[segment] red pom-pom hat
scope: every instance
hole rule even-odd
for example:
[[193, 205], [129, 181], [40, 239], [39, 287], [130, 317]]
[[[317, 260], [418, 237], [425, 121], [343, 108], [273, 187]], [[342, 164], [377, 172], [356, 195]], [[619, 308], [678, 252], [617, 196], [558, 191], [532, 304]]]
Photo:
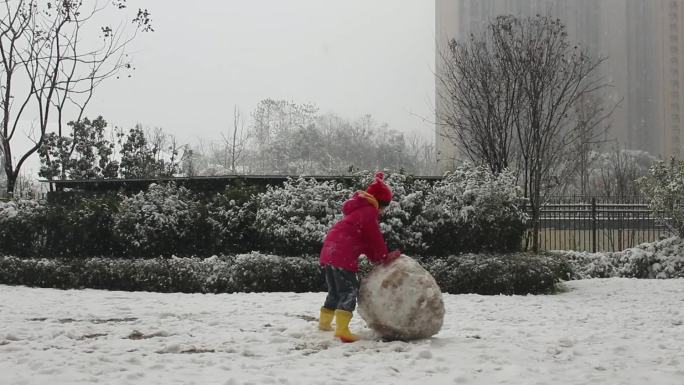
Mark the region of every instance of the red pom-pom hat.
[[377, 172], [375, 175], [375, 179], [368, 187], [366, 191], [368, 193], [374, 197], [379, 201], [386, 202], [390, 202], [392, 199], [392, 194], [391, 190], [384, 182], [384, 172]]

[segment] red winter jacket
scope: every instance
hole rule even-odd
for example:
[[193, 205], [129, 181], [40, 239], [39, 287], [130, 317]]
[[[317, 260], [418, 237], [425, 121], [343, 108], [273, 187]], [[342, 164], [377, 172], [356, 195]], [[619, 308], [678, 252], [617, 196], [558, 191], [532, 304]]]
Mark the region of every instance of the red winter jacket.
[[358, 272], [358, 259], [361, 254], [365, 254], [370, 261], [377, 264], [383, 262], [388, 251], [379, 224], [379, 210], [364, 196], [365, 192], [356, 192], [354, 196], [345, 202], [342, 207], [344, 217], [331, 228], [325, 238], [320, 256], [320, 265], [329, 264], [353, 272]]

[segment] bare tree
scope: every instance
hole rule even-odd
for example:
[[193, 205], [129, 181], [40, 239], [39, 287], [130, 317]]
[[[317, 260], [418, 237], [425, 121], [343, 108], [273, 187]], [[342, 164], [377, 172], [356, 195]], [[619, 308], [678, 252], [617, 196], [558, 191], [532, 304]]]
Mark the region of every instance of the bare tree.
[[15, 192], [14, 197], [19, 198], [27, 198], [31, 199], [36, 198], [39, 194], [40, 188], [37, 184], [35, 180], [28, 175], [24, 170], [19, 175], [16, 182], [15, 188]]
[[[475, 163], [488, 165], [493, 172], [499, 173], [510, 166], [512, 160], [514, 139], [513, 132], [514, 122], [520, 112], [520, 90], [519, 82], [514, 73], [508, 70], [498, 51], [500, 47], [492, 32], [479, 37], [471, 34], [466, 42], [451, 40], [445, 52], [441, 51], [443, 70], [437, 80], [442, 84], [439, 97], [445, 108], [439, 111], [438, 123], [446, 127], [447, 138]], [[495, 33], [496, 26], [492, 25], [489, 29]]]
[[[0, 198], [4, 198], [6, 195], [6, 185], [5, 187], [6, 181], [6, 176], [3, 171], [3, 173], [0, 173]], [[4, 171], [3, 161], [4, 163], [4, 157], [2, 151], [2, 147], [0, 147], [0, 169]]]
[[520, 151], [525, 172], [525, 189], [529, 198], [532, 211], [533, 239], [533, 250], [537, 251], [539, 244], [540, 209], [548, 191], [543, 184], [551, 176], [557, 176], [564, 162], [573, 157], [572, 151], [575, 143], [592, 142], [603, 135], [594, 130], [600, 123], [611, 116], [616, 106], [608, 109], [601, 108], [579, 119], [573, 113], [577, 105], [587, 98], [599, 94], [608, 86], [599, 75], [599, 69], [605, 58], [593, 58], [586, 49], [569, 43], [565, 26], [559, 20], [548, 17], [537, 17], [521, 20], [510, 17], [498, 18], [495, 36], [500, 41], [506, 65], [521, 81], [522, 109], [515, 122]]
[[[107, 1], [102, 5], [96, 2], [86, 5], [80, 0], [1, 0], [0, 6], [3, 10], [0, 17], [0, 51], [2, 62], [0, 66], [0, 112], [2, 119], [0, 130], [0, 144], [3, 148], [4, 168], [8, 180], [7, 191], [12, 194], [22, 166], [26, 160], [40, 148], [51, 123], [55, 120], [57, 135], [62, 136], [65, 122], [69, 120], [80, 120], [96, 89], [104, 80], [119, 75], [121, 71], [133, 68], [125, 51], [126, 46], [135, 38], [139, 31], [152, 31], [149, 11], [139, 9], [133, 20], [131, 32], [124, 24], [113, 28], [107, 25], [96, 26], [97, 17], [107, 9], [110, 3], [118, 12], [126, 9], [126, 0]], [[16, 152], [16, 146], [13, 142], [20, 122], [28, 114], [38, 117], [37, 130], [33, 145], [28, 150]], [[96, 27], [100, 43], [93, 46], [87, 46], [85, 36], [92, 35]]]
[[568, 166], [578, 143], [592, 143], [603, 135], [597, 128], [614, 112], [615, 106], [605, 108], [599, 104], [597, 108], [589, 111], [578, 108], [581, 103], [593, 97], [601, 98], [602, 91], [609, 86], [599, 77], [599, 68], [606, 58], [593, 58], [585, 48], [570, 43], [565, 27], [558, 19], [539, 15], [522, 19], [512, 16], [500, 16], [491, 22], [487, 31], [480, 39], [472, 36], [467, 43], [452, 42], [445, 58], [446, 74], [442, 80], [449, 108], [446, 114], [437, 118], [450, 129], [450, 134], [471, 158], [479, 163], [485, 163], [496, 173], [513, 164], [517, 169], [532, 210], [533, 249], [537, 251], [540, 208], [547, 195], [573, 168]]
[[417, 163], [414, 167], [414, 172], [418, 175], [433, 175], [436, 171], [436, 161], [435, 157], [434, 144], [426, 141], [424, 138], [416, 134], [408, 137], [406, 144], [408, 150], [409, 158], [414, 159]]
[[249, 132], [245, 130], [245, 123], [240, 111], [235, 104], [233, 117], [232, 132], [228, 135], [222, 134], [222, 138], [224, 143], [226, 159], [223, 166], [228, 167], [228, 160], [230, 163], [230, 169], [233, 174], [237, 173], [237, 164], [243, 157], [246, 149], [246, 145], [249, 138]]
[[648, 174], [650, 166], [656, 163], [657, 159], [649, 154], [641, 151], [632, 151], [625, 149], [620, 149], [619, 145], [615, 144], [610, 152], [602, 154], [596, 171], [598, 180], [597, 193], [602, 195], [620, 197], [637, 196], [641, 195], [640, 188], [636, 180]]
[[182, 168], [184, 174], [188, 177], [192, 177], [197, 175], [197, 156], [195, 151], [190, 146], [186, 144], [183, 148], [183, 154], [181, 158]]
[[283, 174], [289, 173], [289, 164], [293, 156], [292, 151], [296, 144], [292, 140], [294, 131], [305, 129], [314, 124], [318, 108], [310, 104], [300, 104], [283, 100], [266, 99], [259, 102], [252, 115], [253, 121], [253, 129], [252, 145], [256, 154], [254, 165], [259, 172], [273, 172]]
[[587, 95], [578, 101], [574, 107], [574, 116], [575, 124], [574, 129], [578, 135], [577, 140], [569, 146], [569, 154], [559, 167], [558, 175], [560, 192], [565, 195], [568, 191], [586, 196], [592, 193], [591, 179], [594, 166], [601, 157], [601, 150], [608, 141], [607, 136], [610, 127], [608, 119], [599, 119], [605, 113], [604, 109], [605, 103], [598, 95]]

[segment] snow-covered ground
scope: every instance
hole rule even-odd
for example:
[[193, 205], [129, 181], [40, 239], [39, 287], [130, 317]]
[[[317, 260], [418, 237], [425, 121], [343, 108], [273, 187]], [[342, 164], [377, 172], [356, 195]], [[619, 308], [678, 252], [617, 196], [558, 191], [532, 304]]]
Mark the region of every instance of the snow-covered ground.
[[0, 286], [0, 384], [355, 384], [611, 384], [684, 385], [684, 280], [636, 280], [617, 279], [570, 281], [565, 293], [549, 296], [511, 296], [445, 295], [446, 316], [443, 329], [435, 338], [408, 343], [377, 341], [357, 316], [351, 325], [365, 339], [349, 345], [333, 340], [331, 334], [317, 331], [315, 317], [325, 295], [321, 293], [296, 294], [292, 293], [203, 295], [115, 292], [88, 290], [68, 291]]

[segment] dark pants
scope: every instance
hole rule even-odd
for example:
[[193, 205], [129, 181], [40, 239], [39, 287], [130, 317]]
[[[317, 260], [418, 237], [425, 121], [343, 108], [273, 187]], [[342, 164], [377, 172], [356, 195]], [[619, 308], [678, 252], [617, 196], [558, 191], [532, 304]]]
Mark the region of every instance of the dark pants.
[[324, 307], [333, 310], [337, 309], [352, 312], [355, 310], [357, 297], [359, 289], [359, 282], [355, 272], [351, 272], [340, 268], [329, 265], [324, 265], [323, 268], [328, 289], [328, 294], [325, 301]]

